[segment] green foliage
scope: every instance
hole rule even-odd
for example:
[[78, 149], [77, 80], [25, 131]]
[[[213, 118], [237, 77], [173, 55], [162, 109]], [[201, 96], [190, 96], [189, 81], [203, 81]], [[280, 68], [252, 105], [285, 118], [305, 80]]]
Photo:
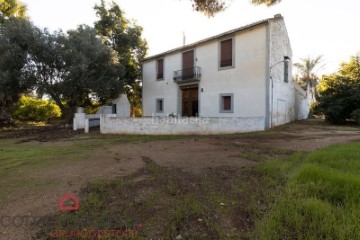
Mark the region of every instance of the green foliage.
[[130, 85], [126, 85], [124, 88], [124, 90], [128, 97], [131, 107], [131, 117], [141, 117], [142, 115], [142, 88], [140, 83], [142, 83], [139, 81], [137, 81]]
[[21, 94], [34, 89], [40, 94], [49, 94], [64, 114], [66, 121], [70, 121], [77, 106], [87, 107], [92, 105], [90, 95], [93, 95], [100, 104], [106, 104], [123, 92], [123, 87], [126, 83], [133, 89], [134, 109], [138, 108], [141, 100], [137, 90], [136, 80], [141, 78], [140, 63], [146, 53], [146, 41], [141, 37], [142, 29], [133, 22], [125, 18], [123, 13], [117, 5], [113, 4], [110, 9], [106, 9], [104, 2], [95, 8], [100, 19], [95, 25], [96, 29], [88, 26], [82, 25], [66, 34], [61, 31], [51, 33], [47, 30], [41, 30], [25, 19], [18, 19], [10, 16], [20, 16], [25, 8], [15, 0], [0, 0], [1, 19], [3, 23], [0, 27], [0, 107], [0, 125], [2, 116], [8, 116], [7, 112], [10, 107], [17, 102]]
[[95, 24], [95, 28], [97, 32], [102, 38], [104, 43], [112, 48], [117, 54], [117, 59], [119, 63], [121, 63], [125, 70], [124, 74], [121, 79], [124, 81], [125, 85], [124, 91], [128, 96], [131, 106], [132, 117], [133, 116], [142, 114], [138, 112], [141, 108], [141, 87], [139, 84], [138, 80], [142, 78], [141, 69], [141, 62], [145, 57], [147, 50], [147, 44], [146, 40], [142, 38], [142, 33], [143, 29], [134, 22], [126, 18], [125, 14], [117, 4], [113, 2], [108, 8], [103, 0], [102, 0], [100, 5], [95, 5], [94, 8], [99, 19]]
[[5, 125], [11, 122], [11, 117], [9, 110], [18, 100], [21, 94], [25, 92], [32, 87], [33, 83], [31, 79], [27, 78], [26, 71], [23, 70], [27, 62], [27, 58], [29, 54], [29, 49], [33, 42], [33, 33], [35, 29], [32, 23], [24, 19], [19, 19], [10, 17], [10, 18], [4, 21], [0, 26], [0, 78], [0, 125]]
[[[320, 111], [324, 114], [327, 120], [332, 123], [340, 123], [345, 121], [351, 118], [354, 111], [358, 109], [360, 105], [360, 62], [358, 57], [352, 57], [350, 63], [343, 63], [338, 73], [330, 75], [323, 76], [318, 87], [319, 97], [318, 99], [319, 103], [319, 107]], [[356, 112], [355, 113], [355, 117], [357, 117]]]
[[310, 105], [310, 115], [314, 116], [315, 115], [322, 115], [322, 113], [320, 109], [319, 108], [319, 103], [317, 102], [311, 102]]
[[360, 108], [355, 110], [354, 110], [351, 115], [352, 118], [359, 124], [360, 124]]
[[118, 60], [125, 68], [125, 74], [123, 78], [126, 84], [133, 84], [136, 80], [141, 78], [141, 62], [145, 57], [147, 50], [147, 44], [146, 40], [142, 38], [142, 27], [138, 26], [135, 21], [132, 21], [126, 18], [123, 10], [114, 2], [108, 8], [103, 0], [102, 0], [100, 5], [95, 5], [94, 8], [99, 19], [95, 24], [95, 28], [98, 34], [103, 38], [103, 42], [114, 50], [118, 55]]
[[[360, 199], [360, 164], [358, 160], [360, 157], [360, 143], [350, 143], [352, 144], [335, 145], [322, 150], [311, 153], [303, 162], [292, 162], [292, 168], [288, 168], [289, 162], [287, 161], [282, 163], [278, 161], [276, 165], [275, 164], [263, 163], [269, 167], [263, 169], [277, 177], [280, 175], [287, 176], [288, 180], [287, 186], [285, 192], [279, 196], [271, 208], [267, 216], [258, 223], [255, 230], [256, 239], [360, 239], [360, 211], [358, 207]], [[282, 164], [286, 166], [285, 171], [280, 169]]]
[[91, 102], [91, 104], [85, 107], [84, 108], [84, 112], [87, 114], [95, 114], [99, 109], [101, 105], [100, 106], [99, 102]]
[[[226, 4], [227, 0], [192, 0], [193, 2], [193, 9], [196, 11], [200, 12], [209, 17], [213, 17], [216, 14], [225, 10], [226, 8]], [[251, 3], [257, 5], [264, 4], [268, 6], [270, 6], [280, 2], [282, 0], [251, 0]]]
[[62, 93], [65, 99], [69, 99], [68, 101], [70, 106], [78, 105], [77, 106], [84, 104], [90, 93], [95, 93], [100, 103], [105, 103], [110, 99], [114, 99], [122, 91], [123, 83], [121, 78], [124, 74], [124, 70], [122, 65], [116, 61], [116, 55], [112, 50], [102, 43], [100, 39], [97, 37], [95, 29], [85, 25], [81, 25], [76, 30], [68, 31], [68, 40], [65, 45], [66, 50], [65, 57], [66, 64], [65, 68], [68, 73], [61, 85]]
[[124, 75], [123, 67], [116, 59], [116, 53], [110, 48], [102, 43], [101, 39], [97, 36], [95, 29], [85, 25], [81, 25], [75, 30], [70, 30], [67, 35], [61, 32], [57, 32], [51, 33], [46, 30], [37, 32], [35, 42], [31, 49], [31, 53], [28, 58], [29, 60], [25, 70], [36, 80], [35, 85], [39, 93], [48, 93], [64, 113], [66, 121], [70, 121], [77, 106], [91, 106], [90, 94], [94, 94], [99, 102], [103, 104], [109, 100], [115, 98], [122, 90], [123, 82], [120, 77]]
[[0, 0], [0, 23], [3, 23], [5, 20], [6, 19], [10, 17], [22, 18], [26, 18], [26, 9], [27, 11], [26, 5], [17, 0]]
[[53, 102], [45, 100], [36, 99], [29, 97], [22, 96], [19, 101], [14, 111], [13, 112], [13, 117], [20, 120], [35, 121], [46, 121], [53, 118], [59, 118], [61, 115], [61, 111], [59, 107]]

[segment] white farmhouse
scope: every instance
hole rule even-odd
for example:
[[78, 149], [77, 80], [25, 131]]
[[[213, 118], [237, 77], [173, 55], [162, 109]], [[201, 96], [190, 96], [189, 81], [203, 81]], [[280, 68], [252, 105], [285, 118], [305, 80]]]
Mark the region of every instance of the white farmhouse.
[[306, 115], [307, 108], [296, 100], [296, 93], [301, 94], [303, 98], [306, 94], [292, 82], [292, 52], [283, 17], [279, 14], [274, 17], [223, 33], [188, 45], [146, 58], [143, 63], [143, 116], [164, 116], [173, 115], [191, 117], [244, 118], [254, 118], [257, 122], [262, 119], [264, 129], [289, 122]]
[[292, 81], [292, 53], [290, 43], [284, 21], [280, 14], [275, 17], [261, 21], [211, 37], [195, 43], [183, 46], [145, 59], [142, 66], [143, 74], [143, 118], [132, 118], [113, 115], [100, 115], [100, 129], [101, 133], [150, 134], [212, 134], [260, 131], [298, 119], [306, 118], [309, 110], [306, 92]]

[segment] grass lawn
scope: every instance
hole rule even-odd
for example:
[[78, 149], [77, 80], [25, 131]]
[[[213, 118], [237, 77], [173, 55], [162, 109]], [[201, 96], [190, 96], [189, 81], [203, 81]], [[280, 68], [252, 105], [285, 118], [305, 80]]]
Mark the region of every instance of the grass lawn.
[[348, 144], [336, 145], [308, 154], [304, 161], [299, 161], [299, 158], [294, 157], [289, 161], [272, 160], [260, 166], [262, 171], [270, 176], [283, 176], [286, 180], [286, 184], [284, 192], [276, 197], [275, 202], [262, 220], [257, 223], [254, 233], [256, 239], [360, 239], [360, 143], [352, 143]]

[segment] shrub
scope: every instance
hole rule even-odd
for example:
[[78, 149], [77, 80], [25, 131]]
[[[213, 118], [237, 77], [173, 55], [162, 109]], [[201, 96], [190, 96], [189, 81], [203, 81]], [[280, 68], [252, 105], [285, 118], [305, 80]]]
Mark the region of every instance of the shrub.
[[358, 109], [353, 111], [351, 115], [351, 116], [360, 126], [360, 108]]
[[91, 105], [84, 107], [84, 112], [87, 114], [94, 114], [99, 110], [101, 105], [100, 104], [99, 102], [94, 102], [92, 103], [91, 104]]
[[59, 107], [54, 103], [50, 101], [46, 100], [42, 100], [24, 96], [22, 96], [19, 101], [13, 112], [13, 116], [15, 119], [29, 121], [47, 121], [50, 119], [55, 118], [59, 118], [61, 115], [61, 111]]

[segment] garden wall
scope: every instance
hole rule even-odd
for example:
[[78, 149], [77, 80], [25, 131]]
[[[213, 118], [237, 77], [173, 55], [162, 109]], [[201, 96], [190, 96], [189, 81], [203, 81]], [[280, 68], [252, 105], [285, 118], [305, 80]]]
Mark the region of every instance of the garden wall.
[[155, 134], [153, 135], [176, 134], [225, 134], [243, 132], [261, 131], [264, 130], [265, 122], [264, 117], [238, 118], [207, 118], [203, 117], [197, 118], [175, 117], [158, 117], [136, 118], [125, 118], [117, 117], [114, 114], [110, 115], [100, 115], [100, 132], [106, 134], [144, 134], [148, 135]]

